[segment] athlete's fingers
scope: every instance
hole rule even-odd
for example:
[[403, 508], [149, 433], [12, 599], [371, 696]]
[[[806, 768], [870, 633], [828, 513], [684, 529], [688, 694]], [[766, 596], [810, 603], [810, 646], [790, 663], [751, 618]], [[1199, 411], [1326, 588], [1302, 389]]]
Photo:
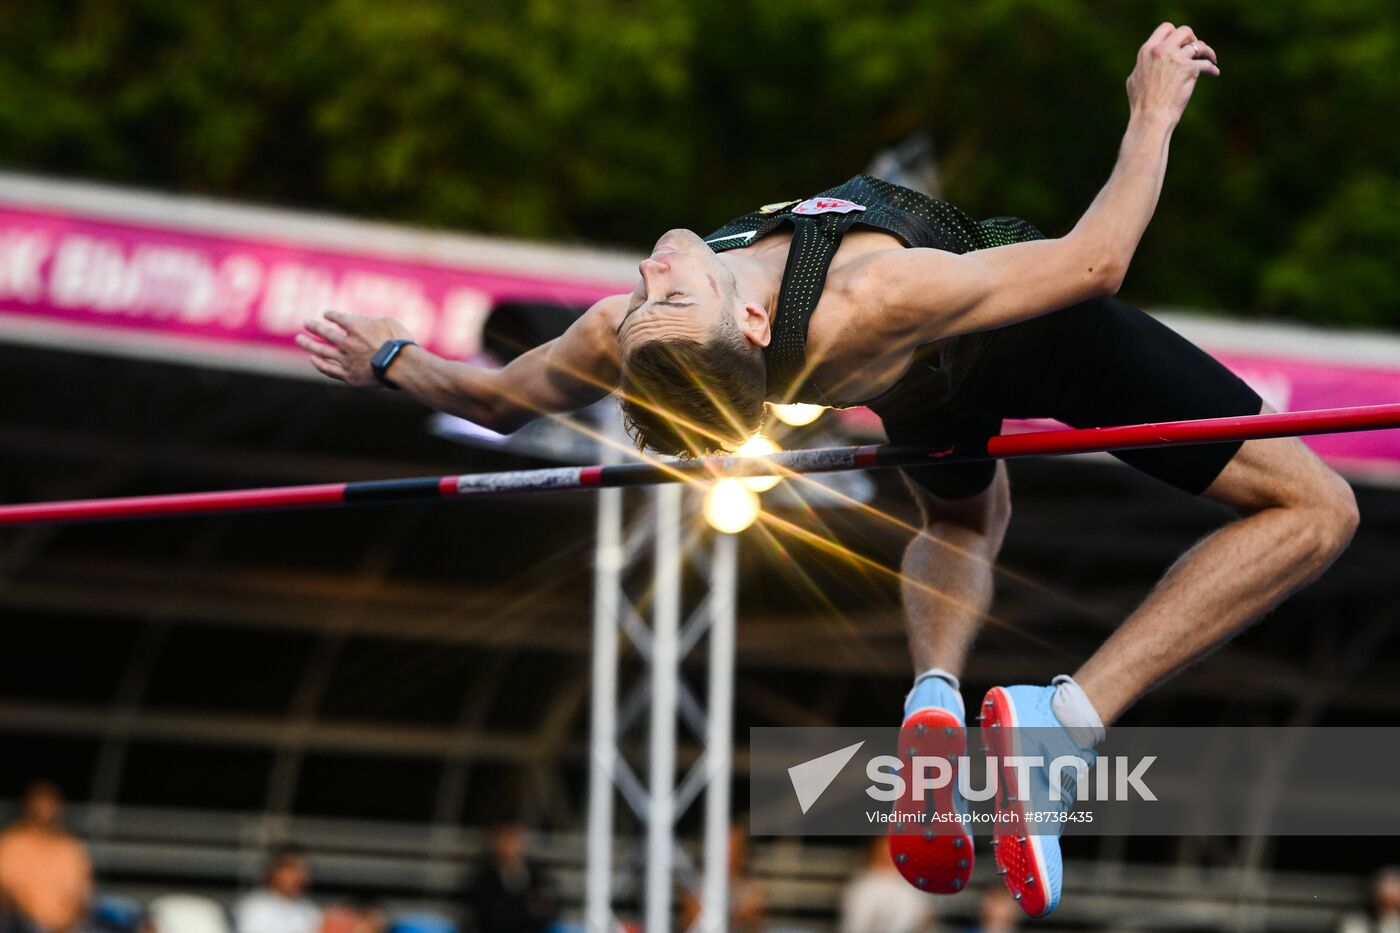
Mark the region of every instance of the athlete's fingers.
[[1182, 25], [1173, 30], [1166, 40], [1167, 44], [1174, 48], [1186, 47], [1192, 42], [1196, 41], [1195, 33], [1190, 26]]
[[1196, 59], [1207, 60], [1218, 65], [1218, 59], [1215, 50], [1206, 43], [1198, 39], [1195, 40], [1196, 48], [1192, 50]]
[[1212, 62], [1202, 59], [1193, 60], [1193, 64], [1197, 66], [1198, 74], [1207, 74], [1215, 77], [1219, 77], [1221, 73], [1218, 66]]
[[338, 359], [339, 352], [338, 348], [304, 334], [298, 334], [295, 338], [296, 344], [304, 350], [318, 357], [329, 359]]
[[324, 318], [340, 326], [348, 332], [358, 323], [364, 319], [359, 316], [333, 309], [329, 309], [322, 313]]
[[1163, 22], [1156, 28], [1143, 45], [1142, 49], [1146, 50], [1156, 45], [1161, 42], [1174, 31], [1176, 27], [1171, 22]]
[[311, 333], [321, 338], [331, 345], [338, 347], [346, 338], [347, 332], [340, 327], [328, 321], [319, 319], [313, 319], [305, 323], [305, 329]]
[[336, 361], [313, 355], [308, 358], [313, 366], [323, 374], [339, 380], [348, 382], [348, 375], [342, 366]]

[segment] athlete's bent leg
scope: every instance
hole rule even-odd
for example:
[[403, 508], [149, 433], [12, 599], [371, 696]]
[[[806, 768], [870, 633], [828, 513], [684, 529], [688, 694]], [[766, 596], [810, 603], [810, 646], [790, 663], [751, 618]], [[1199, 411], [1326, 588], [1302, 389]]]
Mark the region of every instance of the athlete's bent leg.
[[[916, 674], [915, 686], [906, 699], [898, 752], [911, 774], [921, 761], [944, 760], [949, 763], [949, 779], [926, 800], [909, 789], [896, 803], [889, 845], [892, 861], [904, 877], [918, 889], [931, 893], [955, 893], [965, 889], [971, 877], [974, 856], [966, 803], [956, 787], [956, 767], [966, 749], [966, 715], [957, 680], [970, 645], [991, 604], [993, 592], [992, 567], [1002, 542], [1010, 512], [1008, 483], [1004, 465], [998, 466], [987, 489], [975, 495], [952, 500], [936, 496], [915, 481], [908, 482], [922, 512], [923, 525], [904, 555], [902, 589]], [[925, 821], [930, 809], [941, 816], [937, 821]]]
[[903, 560], [901, 590], [907, 621], [910, 650], [916, 674], [937, 668], [958, 677], [978, 629], [990, 610], [993, 596], [994, 563], [1002, 545], [1011, 512], [1009, 485], [1005, 463], [1000, 463], [991, 486], [977, 495], [962, 499], [937, 498], [913, 482], [908, 483], [920, 507], [924, 526], [906, 548]]
[[1240, 510], [1242, 517], [1205, 538], [1179, 559], [1141, 605], [1074, 676], [1105, 724], [1110, 723], [1155, 685], [1232, 637], [1303, 585], [1320, 575], [1347, 548], [1359, 521], [1351, 487], [1296, 438], [1248, 441], [1203, 494]]
[[[1045, 762], [1072, 755], [1091, 767], [1103, 729], [1152, 687], [1228, 639], [1327, 568], [1348, 544], [1359, 521], [1351, 489], [1297, 439], [1247, 441], [1202, 493], [1237, 509], [1241, 517], [1210, 535], [1177, 560], [1144, 602], [1071, 679], [1059, 678], [1050, 686], [993, 687], [982, 703], [983, 736], [989, 750], [1003, 762], [1013, 755], [1039, 755]], [[1026, 912], [1039, 918], [1053, 911], [1060, 900], [1063, 872], [1058, 835], [1064, 824], [1053, 821], [1044, 834], [1000, 822], [993, 827], [997, 838], [996, 860], [1004, 882]], [[1025, 818], [1027, 808], [1046, 809], [1054, 798], [1047, 768], [1032, 768], [1028, 774], [1030, 805], [1002, 797], [997, 809]], [[1002, 767], [1002, 780], [1008, 789], [1021, 778]], [[1062, 810], [1075, 795], [1062, 793], [1058, 805]]]

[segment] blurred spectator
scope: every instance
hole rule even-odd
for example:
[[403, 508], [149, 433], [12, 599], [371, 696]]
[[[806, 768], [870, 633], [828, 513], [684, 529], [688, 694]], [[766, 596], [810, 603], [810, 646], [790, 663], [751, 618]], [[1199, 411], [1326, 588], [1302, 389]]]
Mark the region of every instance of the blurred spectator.
[[94, 933], [139, 933], [148, 923], [147, 912], [137, 900], [119, 895], [109, 894], [98, 894], [92, 900], [89, 907], [88, 921], [90, 925], [88, 929]]
[[348, 905], [339, 905], [328, 908], [325, 912], [319, 933], [385, 933], [387, 922], [383, 911], [372, 905], [365, 903]]
[[[729, 905], [730, 909], [729, 928], [733, 933], [761, 933], [767, 928], [767, 891], [761, 880], [751, 876], [749, 868], [748, 834], [742, 820], [732, 825], [729, 834]], [[700, 917], [701, 905], [688, 891], [682, 901], [682, 929], [690, 929]]]
[[171, 894], [158, 897], [150, 902], [148, 909], [151, 933], [228, 933], [229, 928], [226, 910], [220, 903], [205, 897], [187, 894]]
[[459, 933], [457, 928], [447, 916], [431, 912], [419, 912], [395, 917], [388, 933]]
[[1382, 869], [1377, 875], [1371, 889], [1372, 909], [1370, 914], [1354, 914], [1345, 916], [1338, 927], [1339, 933], [1400, 933], [1400, 867]]
[[1022, 912], [1019, 906], [1004, 886], [997, 884], [983, 892], [979, 906], [979, 924], [973, 928], [974, 933], [1011, 933], [1018, 929]]
[[551, 926], [557, 915], [555, 900], [541, 872], [528, 861], [525, 830], [519, 824], [506, 822], [493, 827], [490, 834], [488, 859], [475, 876], [468, 891], [468, 904], [479, 933], [542, 933]]
[[63, 933], [76, 929], [86, 914], [92, 890], [91, 868], [83, 845], [62, 827], [63, 800], [59, 790], [51, 783], [35, 783], [25, 794], [17, 821], [0, 833], [0, 929], [25, 933], [30, 930]]
[[916, 890], [900, 875], [890, 858], [887, 838], [882, 836], [869, 840], [865, 868], [850, 881], [842, 897], [840, 930], [844, 933], [911, 933], [934, 929], [934, 899]]
[[264, 887], [245, 895], [236, 905], [234, 911], [236, 933], [319, 933], [322, 918], [321, 911], [306, 895], [310, 882], [309, 864], [304, 852], [297, 847], [287, 846], [275, 851], [268, 866]]

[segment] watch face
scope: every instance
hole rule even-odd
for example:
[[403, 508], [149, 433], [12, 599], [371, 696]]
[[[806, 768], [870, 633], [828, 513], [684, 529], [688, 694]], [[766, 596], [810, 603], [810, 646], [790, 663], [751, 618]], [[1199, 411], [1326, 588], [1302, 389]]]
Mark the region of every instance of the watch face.
[[386, 378], [386, 370], [393, 361], [403, 346], [414, 343], [410, 340], [400, 339], [394, 339], [383, 344], [371, 359], [371, 369], [375, 377], [386, 386], [392, 388], [398, 388]]

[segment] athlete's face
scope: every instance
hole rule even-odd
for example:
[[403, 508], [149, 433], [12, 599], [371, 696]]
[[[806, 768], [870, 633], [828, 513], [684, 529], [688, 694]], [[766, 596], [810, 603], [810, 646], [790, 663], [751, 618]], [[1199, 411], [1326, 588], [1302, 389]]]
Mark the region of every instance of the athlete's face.
[[619, 343], [624, 354], [639, 342], [690, 338], [703, 341], [725, 314], [733, 315], [737, 300], [734, 276], [698, 235], [688, 230], [676, 229], [667, 232], [657, 242], [650, 256], [639, 264], [640, 278], [630, 297], [628, 306], [618, 329]]

